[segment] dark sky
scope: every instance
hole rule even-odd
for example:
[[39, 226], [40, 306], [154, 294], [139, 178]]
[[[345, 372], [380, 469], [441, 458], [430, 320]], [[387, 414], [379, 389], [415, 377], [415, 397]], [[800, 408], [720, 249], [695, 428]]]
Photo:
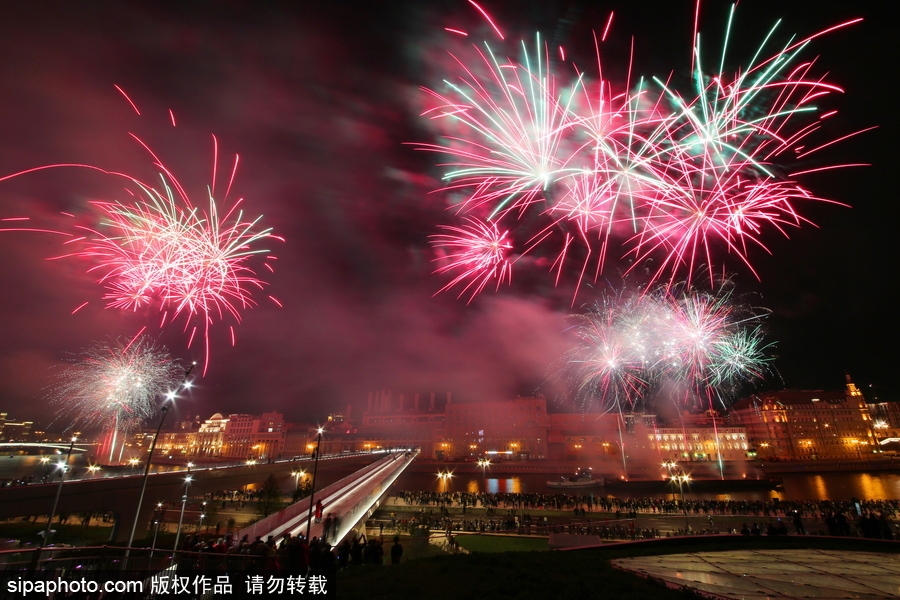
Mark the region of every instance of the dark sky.
[[[154, 181], [156, 173], [146, 153], [127, 135], [132, 131], [148, 143], [196, 199], [204, 199], [212, 161], [211, 133], [217, 135], [223, 165], [236, 152], [241, 160], [232, 197], [245, 197], [245, 208], [287, 240], [270, 246], [277, 259], [275, 274], [259, 272], [269, 285], [255, 308], [246, 310], [233, 348], [224, 328], [213, 332], [210, 370], [179, 408], [188, 413], [285, 411], [291, 419], [312, 419], [364, 400], [368, 390], [451, 391], [475, 400], [530, 392], [547, 380], [548, 366], [564, 352], [570, 287], [553, 288], [545, 270], [517, 272], [514, 286], [484, 293], [468, 304], [451, 293], [433, 295], [447, 281], [434, 274], [428, 236], [450, 218], [439, 193], [437, 156], [418, 152], [405, 143], [435, 141], [418, 114], [424, 102], [419, 86], [438, 86], [447, 64], [446, 50], [463, 46], [444, 26], [484, 33], [484, 21], [465, 0], [360, 4], [338, 0], [319, 3], [157, 3], [153, 2], [25, 3], [5, 7], [0, 29], [0, 175], [51, 163], [84, 163]], [[823, 153], [824, 164], [850, 162], [874, 165], [804, 178], [806, 188], [853, 208], [811, 203], [800, 211], [818, 225], [765, 238], [773, 255], [758, 250], [750, 255], [761, 280], [730, 262], [737, 288], [774, 312], [769, 320], [779, 373], [763, 386], [838, 389], [847, 370], [859, 384], [889, 385], [896, 358], [894, 230], [898, 209], [888, 182], [897, 167], [887, 139], [896, 135], [895, 96], [888, 93], [898, 53], [884, 2], [749, 2], [739, 7], [732, 42], [735, 54], [750, 52], [779, 17], [781, 41], [793, 32], [805, 36], [858, 15], [866, 21], [815, 41], [807, 55], [847, 93], [827, 100], [841, 112], [829, 122], [831, 139], [877, 124], [880, 128]], [[53, 366], [96, 340], [132, 335], [156, 317], [102, 309], [101, 290], [80, 259], [45, 261], [63, 252], [58, 235], [0, 233], [0, 411], [48, 423], [55, 411], [46, 398]], [[602, 30], [610, 10], [617, 11], [603, 63], [607, 77], [624, 74], [633, 37], [636, 71], [683, 76], [690, 61], [692, 3], [484, 2], [513, 39], [537, 30], [568, 48], [588, 68], [592, 29]], [[122, 181], [87, 170], [55, 169], [0, 182], [0, 218], [26, 216], [61, 226], [60, 210], [84, 214], [87, 200], [123, 198]], [[179, 327], [156, 331], [154, 335], [182, 360], [200, 360]], [[717, 38], [725, 19], [720, 2], [702, 13], [701, 30]], [[578, 299], [580, 303], [619, 280], [611, 275]], [[142, 111], [137, 117], [113, 85], [124, 88]], [[270, 293], [285, 305], [281, 309], [265, 298]], [[70, 311], [87, 300], [91, 304], [72, 316]]]

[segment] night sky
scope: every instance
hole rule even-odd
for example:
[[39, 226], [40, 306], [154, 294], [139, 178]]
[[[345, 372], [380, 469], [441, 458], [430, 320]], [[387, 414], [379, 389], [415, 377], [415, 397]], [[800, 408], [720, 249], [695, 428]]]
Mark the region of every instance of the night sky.
[[[338, 0], [319, 3], [156, 3], [152, 2], [20, 3], [4, 7], [0, 31], [0, 176], [51, 163], [85, 163], [155, 182], [156, 169], [129, 131], [147, 142], [196, 199], [204, 200], [212, 165], [212, 134], [217, 135], [222, 165], [239, 153], [240, 164], [231, 198], [245, 197], [244, 209], [287, 240], [266, 242], [277, 259], [274, 273], [258, 271], [269, 284], [237, 328], [237, 345], [231, 348], [226, 327], [213, 331], [210, 370], [179, 408], [183, 414], [283, 410], [290, 419], [315, 419], [365, 400], [369, 390], [451, 391], [472, 401], [541, 391], [555, 399], [548, 368], [565, 351], [571, 283], [555, 287], [545, 268], [516, 270], [513, 286], [487, 291], [469, 303], [452, 292], [434, 295], [448, 280], [436, 275], [428, 236], [453, 219], [440, 193], [438, 155], [415, 151], [408, 143], [436, 141], [420, 113], [425, 101], [419, 86], [438, 86], [448, 64], [447, 53], [470, 43], [443, 30], [451, 26], [490, 37], [483, 19], [466, 0], [374, 3], [361, 13], [360, 4]], [[816, 224], [765, 238], [772, 255], [758, 249], [750, 254], [760, 280], [738, 263], [725, 261], [743, 298], [772, 310], [769, 326], [778, 371], [761, 388], [838, 389], [847, 370], [860, 385], [892, 386], [896, 354], [896, 194], [887, 184], [895, 169], [896, 103], [890, 92], [898, 53], [885, 2], [753, 2], [739, 6], [732, 44], [736, 56], [753, 50], [777, 18], [782, 41], [791, 33], [805, 36], [856, 16], [866, 21], [816, 40], [805, 56], [819, 56], [816, 71], [847, 91], [825, 100], [837, 113], [823, 141], [876, 125], [880, 128], [822, 152], [820, 164], [868, 163], [872, 166], [808, 176], [801, 183], [819, 195], [851, 206], [806, 202], [799, 211]], [[202, 360], [179, 326], [154, 329], [155, 315], [103, 309], [102, 290], [82, 259], [45, 260], [65, 253], [59, 235], [0, 233], [0, 411], [49, 424], [55, 412], [47, 397], [54, 366], [97, 340], [133, 335], [144, 326], [183, 361]], [[611, 9], [616, 14], [603, 59], [606, 77], [624, 76], [633, 37], [636, 71], [684, 77], [690, 63], [693, 3], [484, 2], [511, 39], [537, 31], [567, 48], [585, 68], [591, 67], [591, 30], [601, 30]], [[122, 181], [87, 169], [52, 169], [0, 182], [0, 218], [27, 216], [59, 228], [67, 223], [60, 210], [86, 215], [88, 200], [124, 198]], [[579, 297], [579, 306], [618, 286], [627, 263], [613, 256], [603, 278]], [[723, 2], [702, 10], [701, 30], [717, 40], [724, 22]], [[138, 117], [114, 85], [124, 88], [142, 112]]]

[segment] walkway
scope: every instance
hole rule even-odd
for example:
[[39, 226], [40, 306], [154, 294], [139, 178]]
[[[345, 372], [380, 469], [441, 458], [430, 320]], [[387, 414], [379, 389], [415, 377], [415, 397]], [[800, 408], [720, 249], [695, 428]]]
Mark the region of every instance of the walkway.
[[[418, 451], [402, 451], [387, 453], [384, 458], [321, 490], [315, 492], [312, 498], [302, 500], [277, 513], [247, 527], [236, 534], [238, 540], [245, 536], [251, 541], [258, 537], [265, 539], [272, 535], [276, 540], [286, 534], [306, 536], [311, 505], [320, 500], [323, 505], [323, 514], [334, 513], [339, 519], [338, 529], [330, 537], [331, 541], [338, 541], [374, 512], [385, 493], [396, 479], [416, 457]], [[324, 520], [318, 523], [314, 522], [309, 525], [309, 537], [321, 537], [324, 533]]]

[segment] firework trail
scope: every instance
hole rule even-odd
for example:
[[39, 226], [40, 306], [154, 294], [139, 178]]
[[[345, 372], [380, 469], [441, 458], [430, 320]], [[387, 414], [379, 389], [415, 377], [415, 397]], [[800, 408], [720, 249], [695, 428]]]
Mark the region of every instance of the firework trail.
[[511, 246], [507, 240], [507, 233], [499, 231], [494, 223], [481, 222], [473, 218], [467, 218], [468, 224], [464, 227], [442, 226], [447, 233], [433, 236], [433, 242], [435, 246], [446, 250], [445, 263], [437, 272], [448, 272], [462, 268], [462, 273], [445, 286], [444, 290], [466, 280], [472, 280], [460, 291], [460, 297], [471, 289], [471, 298], [481, 291], [492, 279], [496, 279], [498, 287], [505, 280], [512, 279], [512, 264], [506, 259], [506, 254]]
[[579, 374], [577, 381], [577, 396], [582, 397], [596, 397], [604, 407], [619, 408], [632, 406], [642, 396], [648, 385], [649, 372], [646, 359], [642, 354], [643, 345], [640, 336], [634, 338], [634, 322], [636, 306], [628, 304], [619, 311], [606, 310], [593, 312], [587, 315], [578, 316], [580, 323], [573, 332], [578, 344], [568, 357], [569, 363], [574, 366]]
[[[657, 261], [650, 279], [673, 286], [700, 271], [716, 272], [715, 264], [729, 255], [755, 274], [750, 257], [755, 248], [766, 250], [765, 237], [773, 232], [783, 234], [808, 222], [797, 208], [804, 201], [824, 201], [797, 182], [796, 176], [839, 165], [802, 170], [798, 160], [861, 131], [815, 146], [811, 141], [832, 111], [821, 110], [818, 103], [841, 89], [814, 74], [815, 61], [801, 58], [814, 38], [860, 20], [851, 20], [804, 39], [775, 44], [777, 26], [770, 30], [747, 64], [727, 70], [734, 13], [731, 9], [718, 58], [706, 62], [701, 49], [707, 41], [695, 30], [690, 83], [680, 88], [675, 77], [637, 77], [631, 64], [627, 80], [618, 86], [604, 78], [599, 39], [595, 41], [598, 61], [596, 75], [589, 75], [573, 63], [551, 60], [548, 47], [540, 38], [509, 47], [517, 59], [490, 43], [474, 44], [471, 60], [453, 55], [454, 70], [439, 90], [424, 89], [434, 103], [422, 114], [434, 123], [441, 140], [416, 147], [446, 156], [445, 190], [458, 214], [506, 232], [508, 261], [532, 253], [548, 254], [558, 282], [569, 269], [577, 273], [575, 296], [583, 279], [594, 280], [602, 273], [608, 252], [613, 251], [637, 265]], [[481, 292], [495, 265], [488, 260], [481, 269], [464, 260], [454, 267], [441, 266], [437, 271], [453, 278], [443, 289], [458, 286]], [[438, 247], [446, 241], [436, 235]]]
[[[242, 208], [243, 198], [228, 201], [239, 161], [236, 155], [220, 202], [215, 199], [219, 165], [217, 139], [213, 137], [214, 154], [212, 176], [203, 208], [193, 201], [175, 175], [141, 139], [131, 135], [148, 153], [159, 172], [159, 184], [153, 186], [130, 175], [81, 164], [49, 165], [2, 177], [0, 181], [32, 172], [65, 167], [87, 168], [125, 180], [128, 200], [96, 201], [88, 203], [98, 216], [93, 219], [100, 224], [91, 226], [73, 224], [68, 231], [50, 230], [71, 238], [65, 242], [72, 249], [52, 259], [79, 258], [88, 263], [87, 272], [97, 277], [105, 292], [106, 308], [129, 310], [155, 316], [153, 320], [160, 328], [180, 318], [188, 338], [188, 348], [201, 339], [205, 375], [210, 363], [210, 327], [227, 319], [240, 323], [242, 310], [257, 305], [252, 293], [265, 288], [265, 282], [257, 276], [250, 263], [255, 256], [270, 271], [269, 261], [275, 258], [261, 243], [269, 239], [283, 240], [261, 225], [261, 217], [247, 219]], [[19, 218], [6, 231], [49, 231], [40, 227], [26, 228]]]
[[69, 420], [72, 426], [99, 426], [112, 435], [137, 428], [143, 420], [152, 415], [157, 407], [155, 400], [161, 395], [175, 393], [185, 370], [165, 349], [145, 335], [129, 340], [123, 338], [110, 342], [97, 342], [83, 350], [57, 374], [57, 382], [51, 394], [53, 402], [60, 407], [60, 417]]
[[140, 183], [141, 197], [127, 204], [119, 202], [91, 202], [104, 218], [100, 225], [79, 242], [79, 249], [63, 256], [83, 257], [94, 263], [89, 272], [99, 274], [99, 281], [106, 290], [107, 307], [131, 310], [150, 309], [160, 314], [160, 326], [182, 315], [193, 337], [199, 326], [208, 340], [209, 327], [229, 316], [239, 323], [242, 309], [255, 305], [250, 290], [264, 288], [264, 282], [258, 278], [247, 263], [251, 256], [269, 253], [266, 249], [255, 248], [258, 242], [273, 236], [271, 230], [259, 227], [259, 219], [247, 220], [238, 208], [240, 201], [234, 203], [226, 214], [221, 215], [211, 195], [206, 212], [177, 200], [166, 177], [161, 176], [163, 192]]

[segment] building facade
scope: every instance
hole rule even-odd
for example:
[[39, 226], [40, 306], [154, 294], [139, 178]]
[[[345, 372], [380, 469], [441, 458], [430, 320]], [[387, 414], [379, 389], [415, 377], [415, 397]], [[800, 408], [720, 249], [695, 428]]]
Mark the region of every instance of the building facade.
[[736, 403], [729, 412], [729, 423], [746, 427], [751, 447], [759, 458], [766, 460], [858, 460], [867, 458], [875, 449], [874, 423], [863, 395], [850, 381], [843, 392], [815, 390], [785, 390], [750, 396]]

